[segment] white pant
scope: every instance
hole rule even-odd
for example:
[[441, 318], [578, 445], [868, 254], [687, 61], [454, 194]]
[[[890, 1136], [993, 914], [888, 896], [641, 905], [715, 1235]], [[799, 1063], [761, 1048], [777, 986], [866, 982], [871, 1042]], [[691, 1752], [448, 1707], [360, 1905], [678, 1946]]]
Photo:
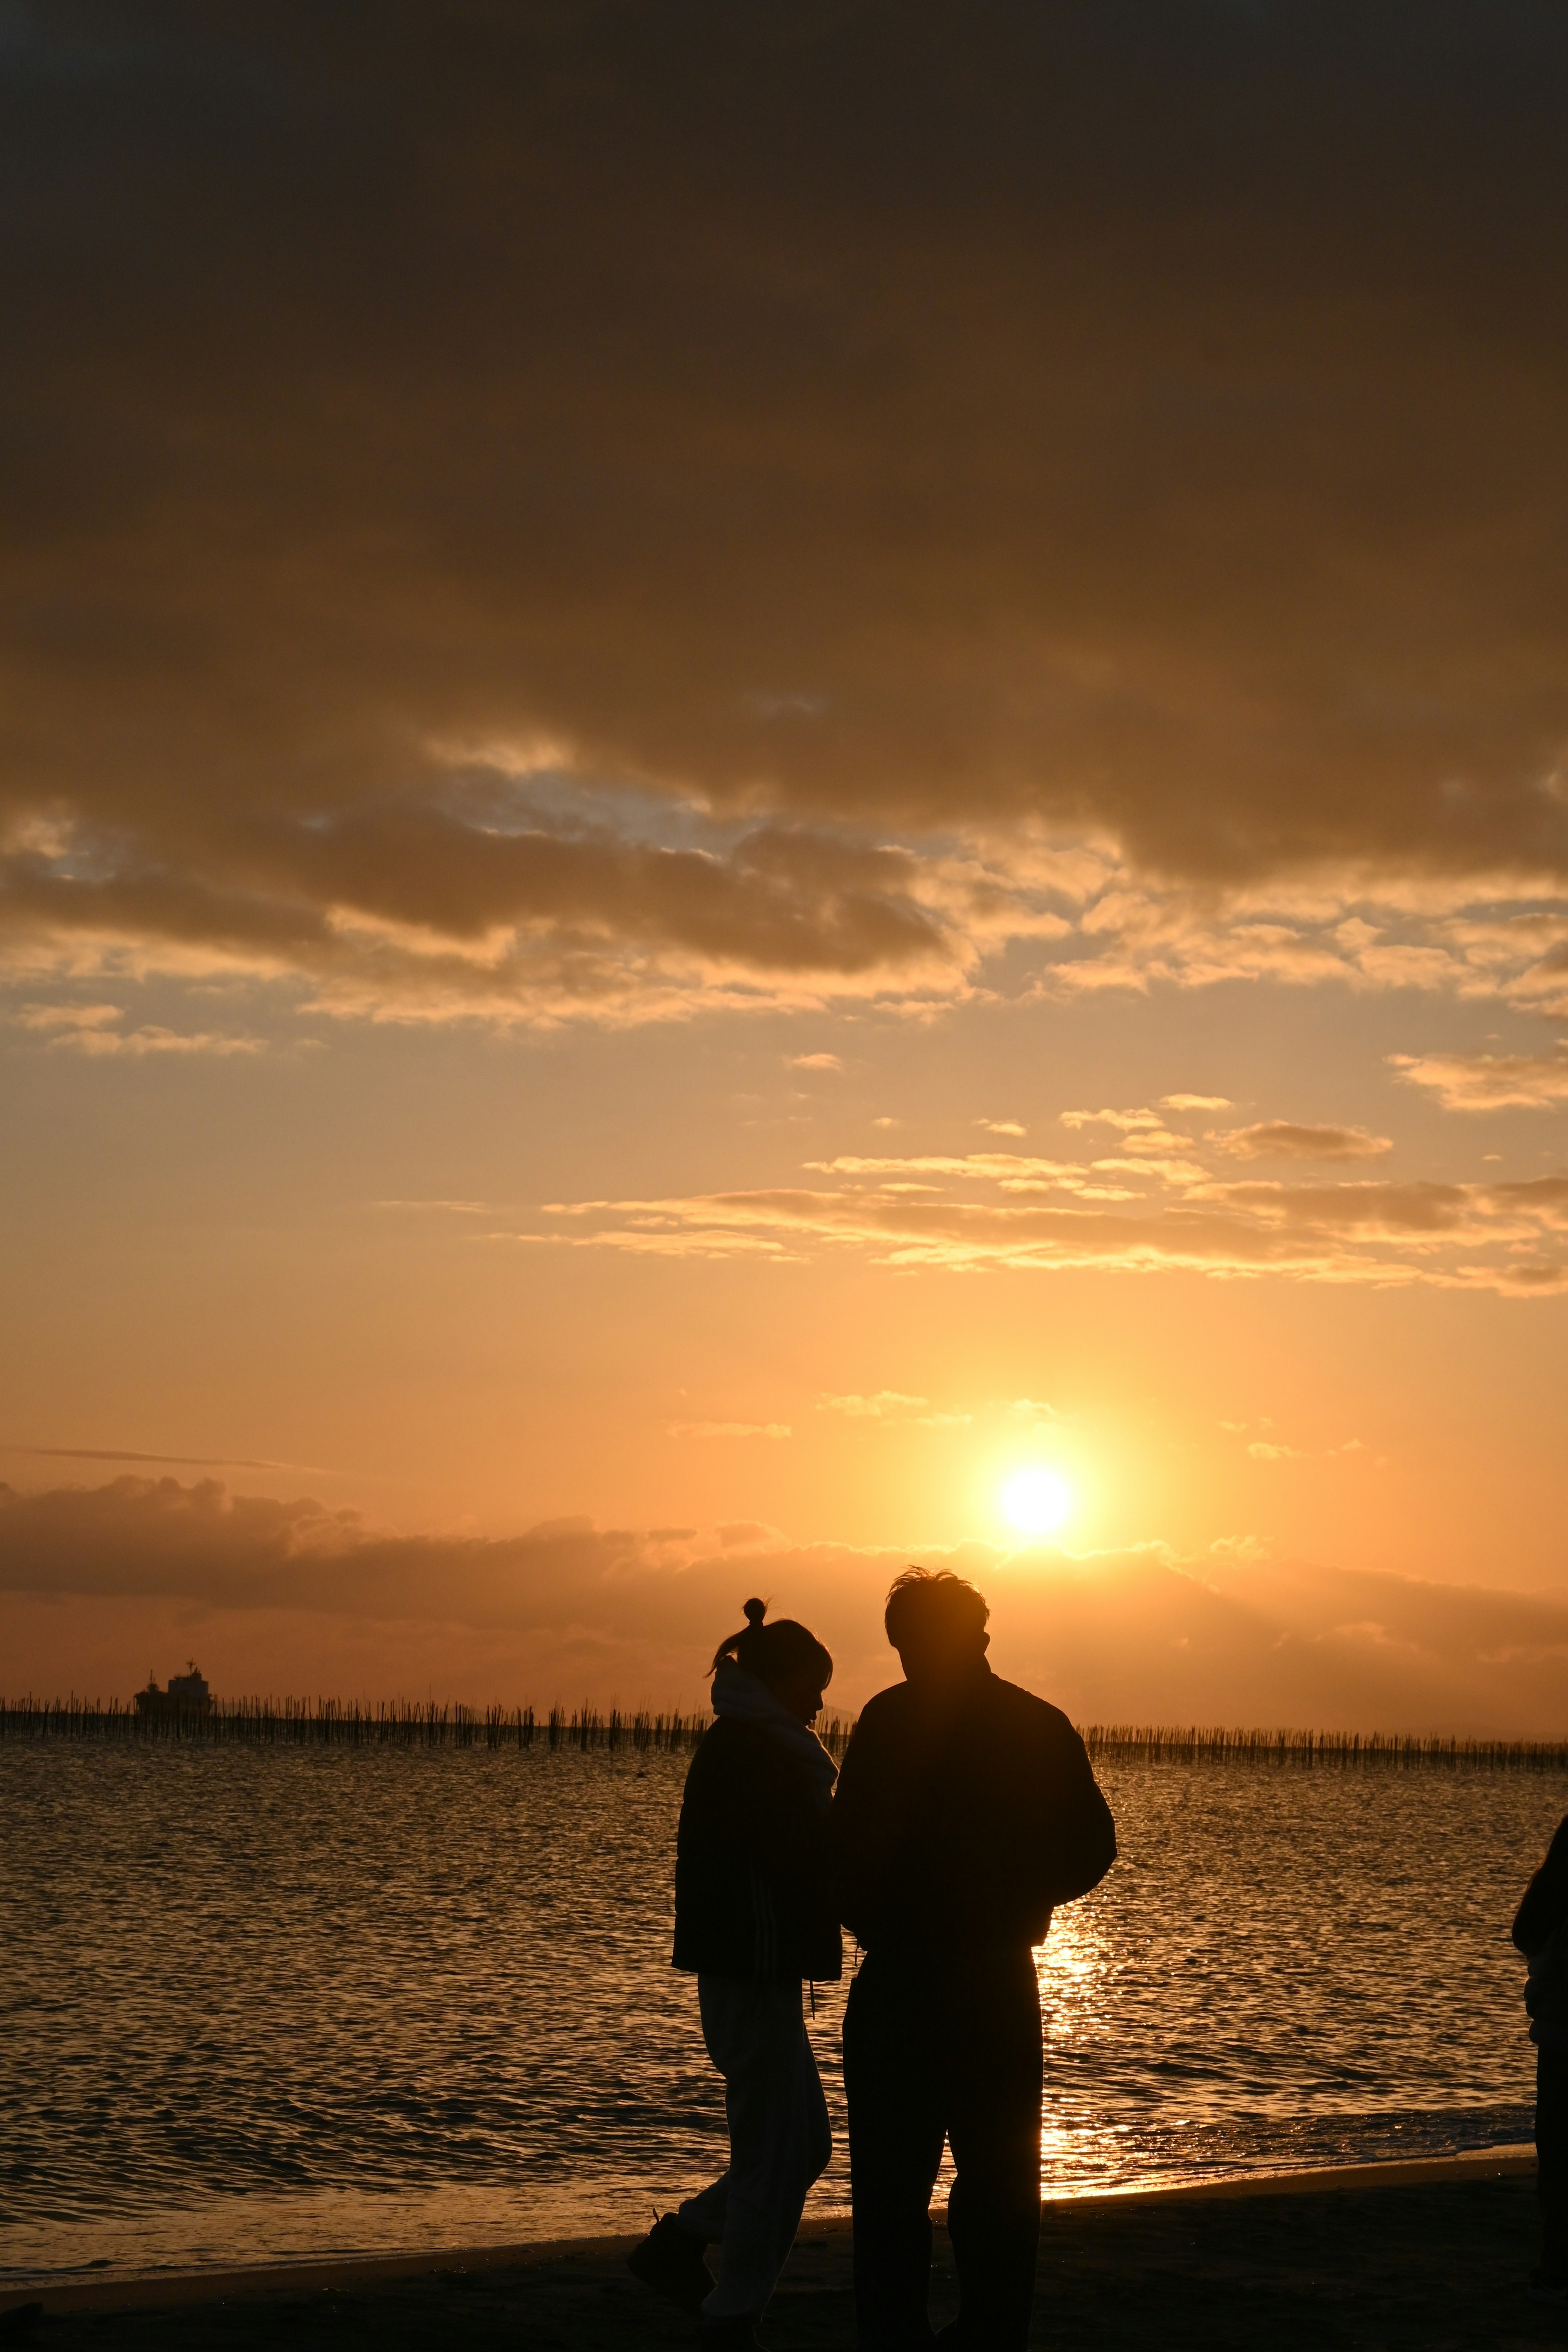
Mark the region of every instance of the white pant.
[[807, 2190], [829, 2163], [832, 2145], [824, 2095], [804, 2021], [800, 1984], [699, 1974], [697, 1988], [707, 2052], [724, 2078], [731, 2161], [719, 2179], [678, 2207], [680, 2227], [721, 2250], [717, 2285], [701, 2306], [706, 2319], [760, 2317], [793, 2243]]

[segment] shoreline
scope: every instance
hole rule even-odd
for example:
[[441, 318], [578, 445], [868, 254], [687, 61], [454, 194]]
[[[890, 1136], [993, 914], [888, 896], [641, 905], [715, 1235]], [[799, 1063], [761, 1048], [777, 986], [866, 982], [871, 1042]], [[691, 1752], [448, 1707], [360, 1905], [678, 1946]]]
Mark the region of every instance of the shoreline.
[[[79, 2278], [0, 2289], [0, 2314], [40, 2305], [45, 2315], [127, 2312], [326, 2292], [352, 2292], [425, 2279], [469, 2278], [487, 2271], [518, 2271], [566, 2262], [616, 2263], [638, 2241], [637, 2235], [601, 2235], [495, 2243], [395, 2254], [313, 2258], [236, 2268], [161, 2273], [89, 2282]], [[1536, 2169], [1533, 2145], [1515, 2142], [1487, 2150], [1287, 2171], [1253, 2173], [1045, 2199], [1046, 2214], [1094, 2216], [1131, 2209], [1161, 2210], [1180, 2205], [1525, 2179]], [[849, 2238], [850, 2216], [839, 2211], [804, 2219], [799, 2238], [820, 2242]], [[933, 2209], [933, 2221], [945, 2223], [945, 2210]]]

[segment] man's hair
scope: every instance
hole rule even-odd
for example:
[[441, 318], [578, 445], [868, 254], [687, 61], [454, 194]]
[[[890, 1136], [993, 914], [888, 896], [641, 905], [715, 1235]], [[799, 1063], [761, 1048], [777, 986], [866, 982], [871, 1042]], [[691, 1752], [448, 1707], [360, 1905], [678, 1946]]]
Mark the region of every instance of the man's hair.
[[931, 1570], [913, 1565], [895, 1580], [888, 1595], [884, 1622], [889, 1644], [900, 1650], [917, 1627], [949, 1635], [957, 1644], [974, 1640], [984, 1630], [989, 1616], [988, 1603], [974, 1586], [948, 1570]]

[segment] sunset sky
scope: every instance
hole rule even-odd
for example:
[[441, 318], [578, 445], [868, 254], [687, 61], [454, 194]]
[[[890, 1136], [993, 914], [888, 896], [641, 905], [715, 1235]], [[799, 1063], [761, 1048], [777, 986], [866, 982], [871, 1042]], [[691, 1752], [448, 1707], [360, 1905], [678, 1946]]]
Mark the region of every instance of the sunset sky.
[[[909, 5], [66, 5], [0, 19], [7, 365], [0, 374], [0, 1690], [128, 1692], [195, 1654], [218, 1688], [697, 1703], [704, 1658], [754, 1589], [821, 1626], [849, 1705], [889, 1677], [879, 1599], [906, 1559], [954, 1559], [993, 1594], [996, 1660], [1081, 1714], [1568, 1733], [1568, 20], [1527, 4]], [[1053, 1472], [1060, 1526], [1020, 1531], [1002, 1497], [1025, 1469]]]

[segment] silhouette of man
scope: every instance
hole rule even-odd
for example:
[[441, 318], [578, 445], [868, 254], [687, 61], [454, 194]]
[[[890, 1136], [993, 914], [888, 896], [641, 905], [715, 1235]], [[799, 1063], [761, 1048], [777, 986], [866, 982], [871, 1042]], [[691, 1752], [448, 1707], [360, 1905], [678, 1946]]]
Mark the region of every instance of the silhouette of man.
[[1538, 2053], [1535, 2135], [1538, 2153], [1538, 2190], [1542, 2232], [1542, 2260], [1530, 2278], [1531, 2294], [1541, 2300], [1568, 2305], [1568, 1820], [1565, 1816], [1556, 1831], [1544, 1861], [1531, 1880], [1513, 1923], [1512, 1941], [1530, 1961], [1526, 2004]]
[[1025, 2352], [1038, 2242], [1042, 2035], [1033, 1949], [1046, 1936], [1053, 1906], [1094, 1887], [1115, 1861], [1114, 1826], [1079, 1738], [1064, 1714], [992, 1672], [986, 1660], [988, 1605], [973, 1586], [948, 1572], [911, 1569], [892, 1585], [884, 1622], [906, 1678], [866, 1705], [844, 1759], [833, 1815], [842, 1916], [864, 1949], [845, 2014], [844, 2062], [850, 2142], [858, 2333], [862, 2352], [907, 2352], [935, 2342], [927, 2315], [931, 2238], [929, 2206], [946, 2137], [955, 2167], [948, 2219], [961, 2294], [961, 2315], [939, 2340], [967, 2352]]

